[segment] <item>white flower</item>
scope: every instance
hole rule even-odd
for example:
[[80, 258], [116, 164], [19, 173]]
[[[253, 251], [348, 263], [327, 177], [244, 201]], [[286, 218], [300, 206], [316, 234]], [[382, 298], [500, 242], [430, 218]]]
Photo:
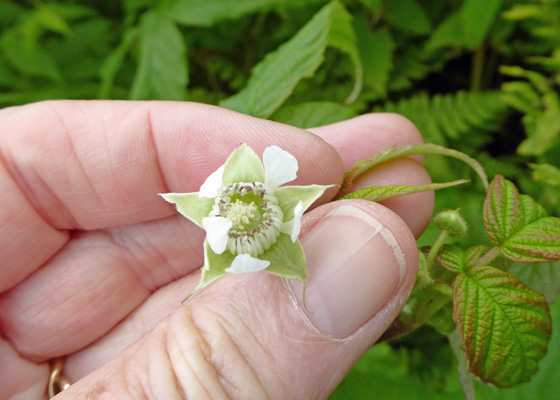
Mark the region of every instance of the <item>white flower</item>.
[[[232, 253], [238, 253], [231, 266], [226, 272], [234, 273], [258, 271], [267, 267], [270, 263], [265, 264], [256, 257], [271, 247], [275, 243], [279, 233], [286, 233], [291, 237], [292, 243], [296, 241], [301, 228], [301, 219], [304, 211], [302, 201], [298, 203], [294, 212], [294, 218], [288, 222], [283, 223], [283, 215], [273, 191], [280, 186], [297, 179], [298, 163], [294, 156], [276, 146], [272, 146], [265, 149], [263, 156], [265, 179], [263, 183], [255, 182], [224, 185], [223, 180], [224, 166], [222, 166], [208, 177], [201, 187], [199, 196], [217, 199], [210, 216], [203, 219], [203, 226], [206, 231], [209, 245], [216, 254], [222, 254], [228, 247]], [[243, 227], [262, 216], [259, 212], [259, 207], [265, 210], [264, 216], [269, 219], [259, 226], [253, 227], [251, 235], [245, 237]], [[258, 205], [254, 202], [245, 202], [238, 198], [233, 200], [238, 194], [242, 198], [251, 192], [257, 194], [260, 199], [265, 200]], [[239, 228], [232, 234], [232, 228]]]
[[206, 231], [205, 250], [205, 262], [200, 283], [197, 290], [230, 273], [240, 273], [264, 270], [269, 273], [293, 279], [306, 280], [306, 269], [304, 253], [297, 239], [301, 229], [301, 219], [305, 210], [331, 186], [281, 186], [297, 178], [298, 163], [294, 156], [276, 146], [265, 148], [262, 162], [254, 151], [246, 145], [242, 145], [233, 152], [224, 164], [208, 177], [197, 193], [169, 193], [161, 195], [165, 200], [176, 205], [179, 212]]

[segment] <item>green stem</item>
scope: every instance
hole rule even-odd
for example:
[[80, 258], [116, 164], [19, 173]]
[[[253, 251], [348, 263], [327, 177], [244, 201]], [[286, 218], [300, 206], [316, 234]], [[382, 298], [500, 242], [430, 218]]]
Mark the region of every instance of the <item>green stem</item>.
[[476, 91], [480, 91], [482, 88], [482, 79], [484, 70], [485, 54], [485, 45], [481, 44], [480, 46], [476, 48], [473, 54], [472, 64], [471, 79], [470, 85], [472, 90]]
[[435, 258], [441, 247], [445, 242], [449, 236], [447, 232], [448, 231], [441, 231], [438, 237], [435, 242], [431, 248], [427, 257], [427, 263], [429, 269], [433, 266]]
[[476, 400], [476, 396], [472, 374], [469, 371], [469, 364], [466, 355], [461, 346], [461, 340], [459, 332], [455, 331], [448, 335], [449, 344], [457, 362], [457, 367], [460, 381], [466, 400]]
[[481, 266], [490, 265], [491, 262], [500, 255], [499, 247], [495, 246], [490, 250], [476, 262], [476, 266]]

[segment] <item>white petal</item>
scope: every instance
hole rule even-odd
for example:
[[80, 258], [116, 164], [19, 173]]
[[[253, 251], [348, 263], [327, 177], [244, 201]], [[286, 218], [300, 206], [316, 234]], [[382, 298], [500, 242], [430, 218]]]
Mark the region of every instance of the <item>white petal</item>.
[[232, 226], [232, 222], [228, 219], [223, 217], [207, 217], [202, 219], [203, 228], [206, 230], [208, 242], [212, 250], [217, 254], [222, 254], [225, 250], [227, 245], [228, 239], [228, 234]]
[[223, 177], [225, 166], [223, 165], [210, 175], [205, 181], [200, 188], [199, 193], [199, 197], [216, 198], [218, 191], [221, 187], [223, 183]]
[[233, 273], [256, 272], [267, 268], [270, 264], [270, 262], [265, 260], [261, 260], [257, 258], [254, 258], [248, 254], [239, 254], [233, 261], [230, 268], [225, 269], [226, 272]]
[[298, 237], [301, 230], [301, 219], [304, 212], [305, 211], [304, 206], [302, 201], [299, 201], [294, 210], [294, 218], [287, 222], [283, 223], [281, 230], [282, 232], [287, 234], [291, 236], [291, 239], [294, 244]]
[[263, 157], [263, 162], [265, 170], [265, 186], [273, 190], [281, 185], [296, 179], [298, 168], [298, 163], [296, 158], [292, 155], [276, 146], [270, 146], [264, 150]]

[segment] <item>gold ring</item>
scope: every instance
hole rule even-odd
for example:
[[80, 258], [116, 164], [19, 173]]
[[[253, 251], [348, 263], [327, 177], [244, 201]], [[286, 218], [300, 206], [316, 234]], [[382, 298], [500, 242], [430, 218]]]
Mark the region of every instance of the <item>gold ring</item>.
[[64, 366], [64, 357], [58, 357], [51, 360], [51, 371], [49, 379], [48, 388], [48, 393], [49, 399], [54, 397], [56, 395], [71, 386], [71, 382], [67, 378], [62, 375], [62, 371]]

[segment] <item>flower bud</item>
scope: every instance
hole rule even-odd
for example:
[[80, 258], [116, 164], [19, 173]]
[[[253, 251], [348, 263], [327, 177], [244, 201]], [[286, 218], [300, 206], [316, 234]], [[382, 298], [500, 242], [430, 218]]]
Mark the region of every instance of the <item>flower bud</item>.
[[464, 219], [457, 210], [446, 210], [438, 213], [435, 218], [434, 221], [436, 225], [440, 230], [445, 231], [452, 237], [462, 237], [466, 235], [468, 231], [468, 225]]

